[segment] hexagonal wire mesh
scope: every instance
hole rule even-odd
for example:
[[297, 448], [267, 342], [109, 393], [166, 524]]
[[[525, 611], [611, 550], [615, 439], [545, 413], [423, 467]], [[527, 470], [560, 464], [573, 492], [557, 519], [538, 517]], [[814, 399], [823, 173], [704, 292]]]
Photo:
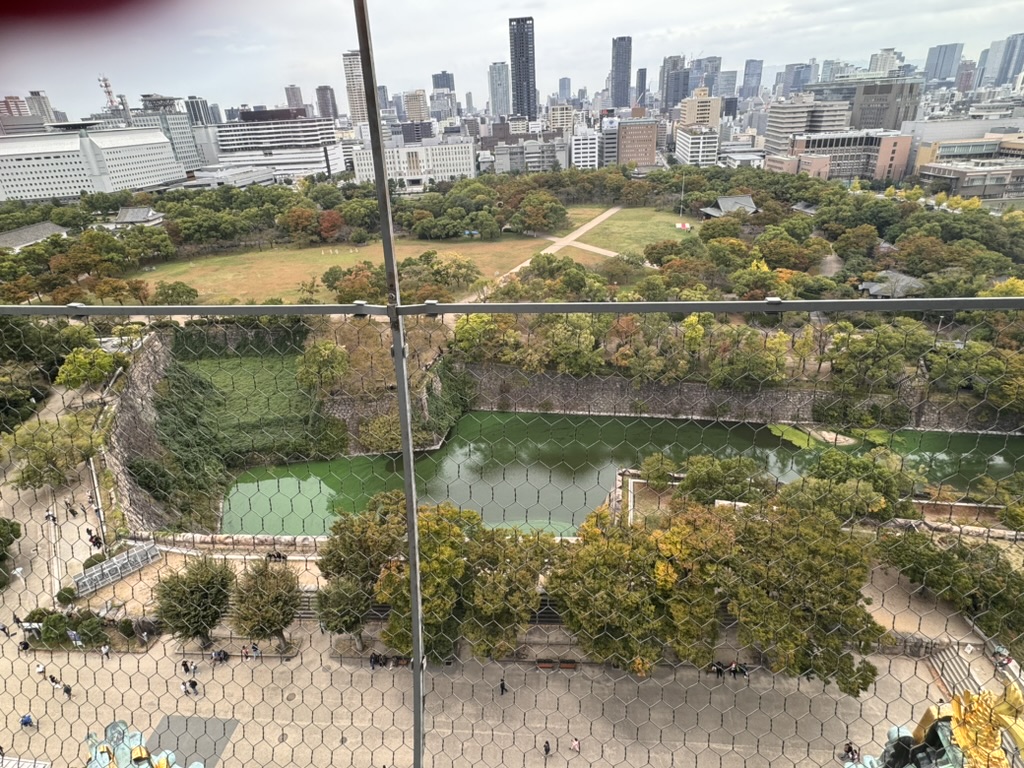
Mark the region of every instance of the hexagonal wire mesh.
[[[871, 301], [828, 312], [747, 313], [601, 305], [584, 315], [533, 305], [428, 316], [424, 307], [407, 308], [406, 337], [426, 654], [424, 764], [529, 766], [555, 761], [616, 765], [826, 765], [850, 745], [866, 756], [882, 756], [889, 727], [918, 723], [928, 708], [966, 690], [998, 691], [1019, 672], [1022, 514], [1020, 351], [1024, 326], [1012, 299], [1002, 309], [884, 313]], [[409, 765], [413, 752], [411, 601], [398, 400], [389, 324], [378, 316], [312, 315], [297, 307], [267, 307], [247, 316], [128, 317], [95, 307], [82, 319], [1, 315], [4, 370], [4, 629], [12, 634], [1, 662], [8, 716], [0, 732], [9, 754], [67, 765], [82, 759], [87, 734], [123, 762], [134, 744], [210, 765]], [[939, 734], [922, 751], [937, 763], [952, 760]]]

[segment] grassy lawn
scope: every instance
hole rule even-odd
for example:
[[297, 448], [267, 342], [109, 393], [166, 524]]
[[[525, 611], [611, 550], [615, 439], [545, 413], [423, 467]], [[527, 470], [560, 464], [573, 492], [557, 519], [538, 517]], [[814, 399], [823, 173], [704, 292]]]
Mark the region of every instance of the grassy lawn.
[[303, 423], [310, 410], [309, 397], [298, 386], [295, 379], [298, 358], [294, 356], [267, 356], [208, 359], [183, 362], [187, 368], [210, 381], [225, 396], [224, 402], [216, 411], [216, 427], [227, 445], [237, 446], [239, 450], [260, 452], [302, 437]]
[[558, 231], [555, 235], [564, 235], [568, 234], [597, 216], [608, 209], [604, 206], [580, 205], [572, 205], [567, 207], [568, 215], [568, 225], [563, 229]]
[[699, 226], [696, 219], [688, 216], [680, 217], [675, 214], [657, 211], [652, 208], [625, 208], [579, 238], [580, 242], [615, 251], [620, 253], [629, 250], [641, 253], [646, 245], [665, 239], [679, 239], [687, 234], [675, 228], [677, 222], [688, 222], [695, 226]]
[[571, 258], [576, 262], [590, 268], [595, 268], [599, 266], [608, 259], [608, 257], [570, 245], [562, 248], [557, 252], [556, 256], [567, 256]]
[[[199, 304], [229, 303], [233, 300], [243, 303], [249, 300], [260, 302], [276, 297], [292, 303], [299, 300], [298, 285], [312, 276], [320, 277], [329, 267], [336, 265], [347, 267], [364, 260], [378, 263], [383, 260], [382, 246], [377, 243], [358, 248], [341, 242], [331, 247], [279, 248], [218, 256], [198, 257], [190, 261], [178, 261], [157, 265], [154, 271], [133, 273], [127, 277], [146, 279], [154, 288], [158, 281], [182, 281], [199, 290]], [[473, 259], [486, 279], [493, 279], [529, 259], [548, 245], [548, 241], [539, 238], [505, 235], [499, 241], [461, 240], [431, 241], [400, 239], [395, 243], [399, 259], [411, 258], [431, 249], [441, 252], [452, 251]], [[320, 300], [330, 300], [328, 296], [321, 294]]]

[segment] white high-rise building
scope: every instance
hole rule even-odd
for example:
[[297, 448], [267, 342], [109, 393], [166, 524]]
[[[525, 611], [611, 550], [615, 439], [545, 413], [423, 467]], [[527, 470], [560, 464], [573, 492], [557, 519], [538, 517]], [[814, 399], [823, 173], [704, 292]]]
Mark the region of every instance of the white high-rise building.
[[871, 56], [869, 64], [869, 72], [875, 72], [885, 74], [900, 67], [904, 62], [904, 57], [902, 53], [892, 48], [886, 48]]
[[360, 51], [347, 51], [343, 56], [343, 63], [349, 108], [349, 118], [353, 124], [368, 122], [368, 114], [365, 96], [360, 55]]
[[0, 137], [0, 200], [23, 200], [76, 199], [83, 193], [154, 189], [183, 180], [186, 175], [185, 168], [175, 158], [170, 140], [159, 129], [135, 127], [109, 130], [56, 131], [48, 133], [19, 136]]
[[304, 109], [304, 103], [302, 97], [301, 88], [297, 85], [291, 84], [285, 87], [286, 103], [288, 108], [293, 109]]
[[30, 114], [41, 117], [45, 123], [52, 123], [57, 122], [55, 115], [49, 100], [44, 91], [30, 91], [26, 101]]
[[599, 168], [601, 135], [592, 129], [579, 125], [570, 139], [570, 164], [574, 167], [581, 169], [595, 169]]
[[700, 167], [707, 167], [716, 165], [718, 160], [719, 134], [717, 130], [709, 126], [695, 126], [680, 126], [676, 131], [676, 141], [675, 156], [681, 165], [690, 165]]
[[415, 122], [423, 122], [431, 120], [430, 110], [427, 95], [424, 89], [419, 89], [405, 93], [403, 98], [407, 120]]
[[509, 65], [505, 62], [495, 62], [490, 65], [488, 73], [490, 112], [491, 116], [506, 116], [511, 114], [511, 97], [510, 74]]
[[0, 115], [4, 115], [16, 117], [28, 117], [32, 114], [25, 100], [17, 96], [7, 96], [0, 100]]
[[159, 128], [170, 139], [175, 156], [187, 171], [194, 171], [203, 165], [194, 137], [192, 123], [187, 113], [181, 112], [150, 112], [132, 114], [132, 127], [140, 127]]

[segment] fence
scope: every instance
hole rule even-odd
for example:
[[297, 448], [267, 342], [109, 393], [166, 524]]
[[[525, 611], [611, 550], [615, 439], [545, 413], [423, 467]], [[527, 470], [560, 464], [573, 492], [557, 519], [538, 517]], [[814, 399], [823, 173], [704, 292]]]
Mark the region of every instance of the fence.
[[76, 594], [80, 597], [85, 597], [138, 571], [160, 558], [160, 554], [155, 544], [149, 543], [134, 547], [90, 568], [78, 575], [74, 576]]

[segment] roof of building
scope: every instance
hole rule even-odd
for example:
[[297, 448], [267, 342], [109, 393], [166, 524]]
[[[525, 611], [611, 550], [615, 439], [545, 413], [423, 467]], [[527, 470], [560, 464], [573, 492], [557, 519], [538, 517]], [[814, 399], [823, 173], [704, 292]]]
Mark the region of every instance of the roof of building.
[[818, 207], [809, 203], [801, 201], [791, 206], [791, 210], [808, 215], [813, 216], [818, 212]]
[[28, 245], [41, 241], [54, 234], [66, 235], [68, 230], [51, 222], [45, 221], [0, 233], [0, 248], [19, 249]]
[[883, 270], [876, 275], [879, 280], [862, 282], [858, 287], [860, 291], [866, 291], [872, 298], [901, 298], [923, 292], [926, 287], [924, 282], [901, 272], [893, 270]]
[[736, 196], [723, 196], [718, 198], [714, 206], [699, 209], [704, 213], [711, 217], [718, 218], [729, 213], [736, 211], [744, 211], [748, 213], [756, 213], [758, 210], [750, 195], [738, 195]]
[[163, 214], [155, 211], [150, 207], [146, 206], [140, 207], [121, 207], [114, 222], [118, 224], [143, 223], [150, 221], [156, 218], [163, 218]]

